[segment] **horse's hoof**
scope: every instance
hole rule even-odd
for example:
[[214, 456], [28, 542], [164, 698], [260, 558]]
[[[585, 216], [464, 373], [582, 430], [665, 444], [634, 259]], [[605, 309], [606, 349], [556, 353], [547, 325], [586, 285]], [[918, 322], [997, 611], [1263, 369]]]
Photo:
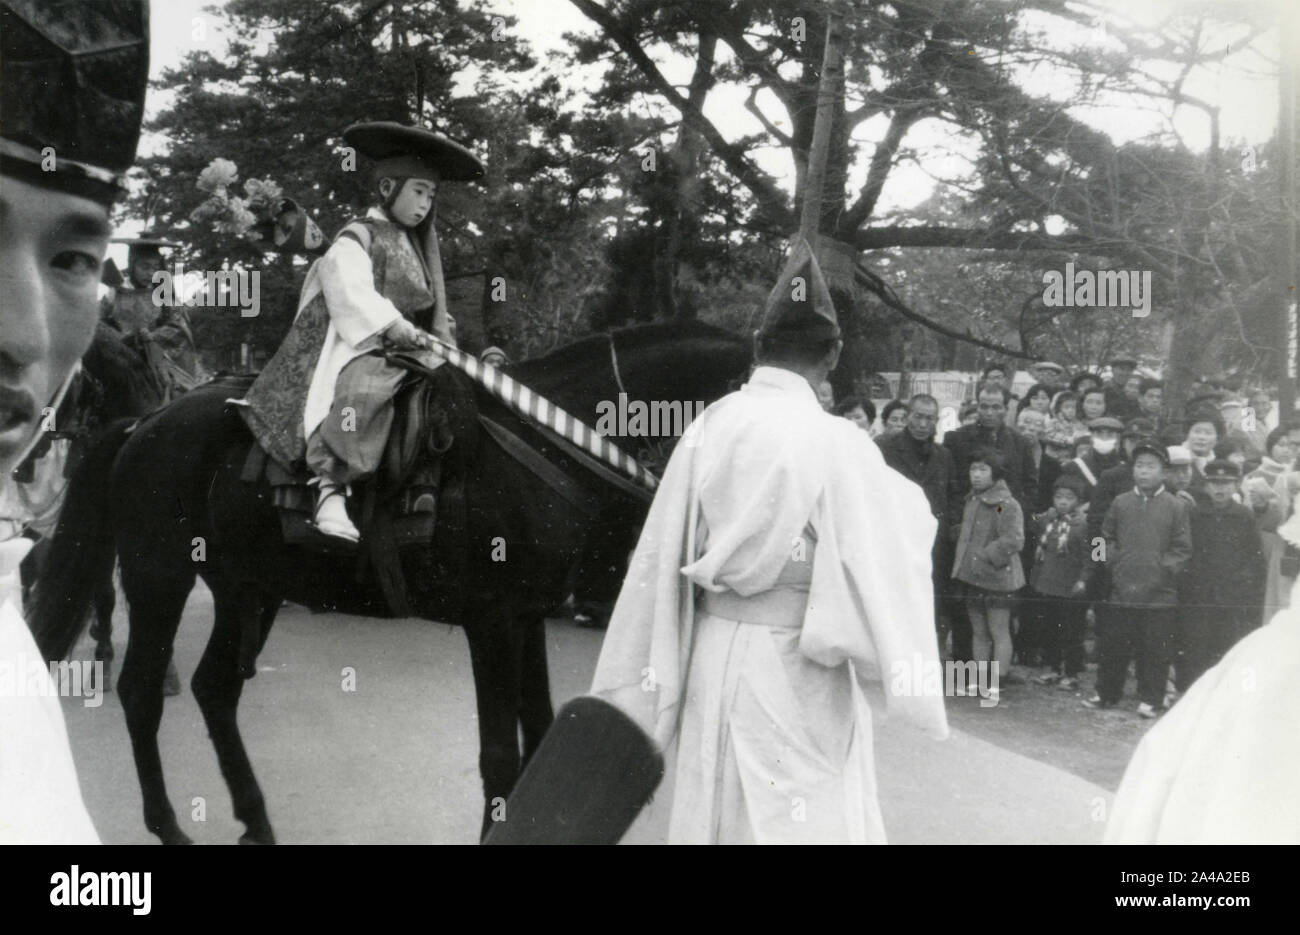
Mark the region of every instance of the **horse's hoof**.
[[269, 831], [258, 834], [251, 832], [245, 832], [238, 840], [239, 845], [276, 845], [274, 835]]
[[158, 836], [164, 845], [191, 845], [195, 842], [177, 827], [174, 827], [165, 831], [158, 832]]

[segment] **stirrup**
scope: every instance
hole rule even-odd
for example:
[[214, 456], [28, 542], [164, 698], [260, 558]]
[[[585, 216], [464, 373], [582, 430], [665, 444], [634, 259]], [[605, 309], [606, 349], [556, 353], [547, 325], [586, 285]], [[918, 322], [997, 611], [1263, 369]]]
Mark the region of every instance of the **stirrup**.
[[[318, 531], [325, 535], [346, 540], [354, 543], [359, 541], [360, 533], [347, 515], [345, 490], [342, 486], [321, 480], [319, 485], [320, 492], [313, 515], [313, 523]], [[332, 505], [336, 497], [338, 505]]]

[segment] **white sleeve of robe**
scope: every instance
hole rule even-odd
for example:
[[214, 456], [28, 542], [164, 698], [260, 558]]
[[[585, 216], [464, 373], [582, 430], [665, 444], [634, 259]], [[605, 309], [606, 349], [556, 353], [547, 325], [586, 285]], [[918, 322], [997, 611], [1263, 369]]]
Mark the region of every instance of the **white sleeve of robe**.
[[1103, 842], [1129, 844], [1300, 844], [1300, 800], [1295, 781], [1300, 769], [1300, 615], [1294, 590], [1291, 607], [1274, 615], [1272, 621], [1239, 641], [1215, 667], [1204, 673], [1140, 742], [1127, 768], [1114, 801]]
[[360, 244], [348, 237], [342, 237], [335, 241], [316, 267], [319, 284], [325, 296], [330, 318], [338, 335], [345, 343], [354, 348], [375, 337], [403, 316], [397, 308], [374, 288], [373, 267], [369, 254]]
[[0, 666], [4, 671], [0, 676], [0, 844], [96, 844], [100, 842], [83, 803], [59, 700], [47, 672], [36, 671], [44, 664], [34, 639], [14, 604], [19, 589], [17, 565], [32, 544], [28, 539], [14, 539], [0, 543]]

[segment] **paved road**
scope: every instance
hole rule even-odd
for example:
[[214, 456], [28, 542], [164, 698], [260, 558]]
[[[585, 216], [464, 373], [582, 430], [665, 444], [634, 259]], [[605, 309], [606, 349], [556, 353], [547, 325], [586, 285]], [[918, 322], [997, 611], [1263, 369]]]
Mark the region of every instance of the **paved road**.
[[[283, 609], [259, 664], [259, 675], [246, 685], [239, 719], [280, 843], [472, 843], [481, 813], [476, 716], [467, 647], [461, 631], [441, 624], [316, 615], [291, 605]], [[1099, 840], [1111, 793], [1074, 775], [958, 730], [944, 743], [929, 742], [888, 723], [877, 732], [877, 759], [883, 809], [892, 842], [905, 843], [1091, 842]], [[120, 703], [113, 693], [96, 709], [69, 698], [64, 704], [85, 800], [103, 840], [108, 843], [154, 843], [142, 823], [140, 797]], [[169, 790], [183, 825], [199, 843], [233, 843], [244, 829], [231, 815], [230, 799], [188, 684], [182, 696], [168, 699], [160, 737]], [[557, 705], [587, 688], [602, 634], [554, 620], [547, 627], [553, 695]], [[192, 596], [178, 637], [177, 664], [186, 683], [197, 664], [211, 618], [211, 596], [200, 586]], [[344, 670], [355, 669], [355, 691], [344, 691]], [[75, 658], [90, 658], [90, 644], [83, 639]], [[119, 658], [126, 630], [118, 611]]]

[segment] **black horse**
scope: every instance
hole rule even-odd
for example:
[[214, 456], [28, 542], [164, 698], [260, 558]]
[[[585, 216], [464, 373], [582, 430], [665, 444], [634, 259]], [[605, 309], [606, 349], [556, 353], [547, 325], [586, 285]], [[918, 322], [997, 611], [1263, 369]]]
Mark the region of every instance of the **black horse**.
[[[190, 391], [128, 433], [122, 425], [89, 455], [70, 488], [31, 626], [47, 658], [65, 658], [79, 634], [90, 587], [118, 555], [130, 613], [130, 633], [119, 686], [143, 793], [145, 824], [166, 843], [187, 843], [165, 789], [156, 735], [162, 712], [162, 679], [187, 596], [200, 575], [213, 593], [216, 623], [192, 683], [248, 843], [274, 843], [274, 834], [235, 720], [244, 680], [240, 654], [251, 633], [260, 650], [283, 599], [317, 609], [391, 617], [386, 600], [373, 582], [359, 583], [355, 557], [326, 555], [285, 545], [267, 487], [240, 480], [251, 437], [225, 400], [231, 391], [218, 383]], [[442, 458], [443, 500], [432, 547], [407, 551], [401, 559], [414, 616], [462, 625], [467, 635], [476, 689], [486, 830], [494, 804], [504, 800], [553, 719], [545, 650], [544, 615], [564, 601], [568, 576], [598, 518], [620, 513], [639, 523], [645, 509], [624, 509], [632, 494], [594, 473], [448, 365], [435, 371], [436, 403], [447, 413], [454, 442]], [[747, 344], [727, 332], [696, 322], [641, 326], [581, 340], [544, 357], [507, 368], [509, 374], [576, 416], [594, 423], [599, 402], [620, 399], [690, 403], [714, 401], [743, 376], [750, 357]], [[552, 467], [527, 466], [480, 426], [480, 414], [513, 432]]]

